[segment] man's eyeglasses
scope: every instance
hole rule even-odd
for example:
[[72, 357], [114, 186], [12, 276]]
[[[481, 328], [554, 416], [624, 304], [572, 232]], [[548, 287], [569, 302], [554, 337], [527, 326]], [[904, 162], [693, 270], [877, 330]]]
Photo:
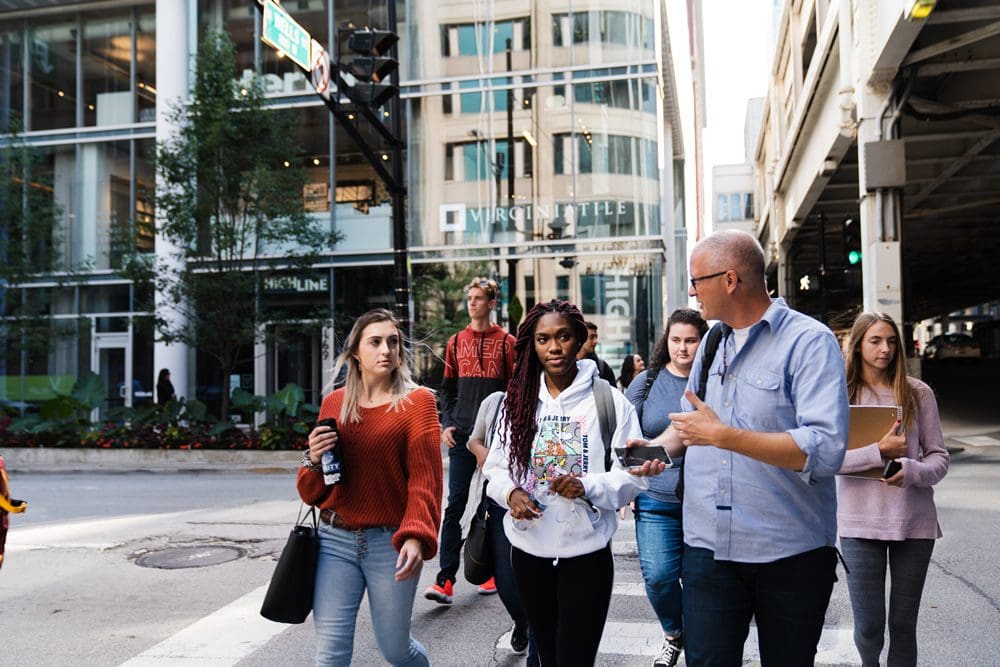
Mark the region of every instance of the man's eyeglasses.
[[729, 272], [729, 269], [723, 271], [707, 275], [696, 277], [691, 277], [690, 282], [692, 289], [697, 289], [697, 283], [705, 280], [722, 276]]

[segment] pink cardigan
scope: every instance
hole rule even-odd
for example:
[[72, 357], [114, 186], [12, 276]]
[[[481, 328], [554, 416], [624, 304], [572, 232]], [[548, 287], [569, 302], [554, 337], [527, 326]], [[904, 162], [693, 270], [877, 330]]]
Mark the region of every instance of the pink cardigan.
[[[896, 541], [907, 539], [936, 539], [942, 535], [938, 522], [932, 487], [944, 477], [948, 470], [950, 458], [945, 446], [936, 400], [932, 390], [920, 380], [908, 378], [917, 395], [917, 411], [913, 425], [906, 431], [907, 455], [902, 460], [904, 476], [903, 488], [887, 485], [876, 479], [840, 476], [838, 480], [838, 533], [842, 537]], [[877, 442], [847, 452], [840, 473], [858, 472], [883, 465]], [[861, 388], [859, 405], [896, 405], [892, 391], [875, 391]]]

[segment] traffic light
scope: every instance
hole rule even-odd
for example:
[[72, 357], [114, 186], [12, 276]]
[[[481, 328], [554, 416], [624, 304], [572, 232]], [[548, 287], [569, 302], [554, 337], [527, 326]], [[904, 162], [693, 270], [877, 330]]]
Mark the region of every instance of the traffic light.
[[398, 69], [398, 61], [386, 55], [398, 40], [398, 36], [392, 32], [364, 28], [348, 30], [347, 45], [349, 50], [357, 55], [337, 63], [342, 92], [352, 102], [373, 109], [381, 108], [391, 99], [399, 94], [399, 87], [391, 83], [384, 83], [385, 79]]
[[860, 222], [854, 219], [847, 219], [844, 224], [843, 233], [843, 239], [844, 257], [850, 268], [859, 267], [862, 259], [862, 250]]

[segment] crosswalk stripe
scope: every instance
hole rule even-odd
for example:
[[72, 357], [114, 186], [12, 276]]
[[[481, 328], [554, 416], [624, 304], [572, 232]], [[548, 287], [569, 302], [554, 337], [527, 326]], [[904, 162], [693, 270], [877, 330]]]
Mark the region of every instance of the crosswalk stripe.
[[613, 595], [644, 597], [646, 596], [645, 584], [641, 582], [637, 583], [631, 582], [629, 583], [616, 583], [613, 587]]
[[[663, 631], [658, 623], [625, 622], [607, 621], [599, 650], [601, 654], [629, 655], [634, 656], [655, 656], [659, 654], [663, 640]], [[852, 630], [848, 628], [825, 628], [822, 633], [816, 658], [814, 665], [860, 665], [852, 637]], [[744, 665], [759, 664], [758, 640], [755, 626], [751, 626], [744, 650]], [[501, 637], [497, 644], [497, 648], [510, 650], [510, 631]]]
[[140, 654], [123, 663], [120, 667], [162, 667], [166, 665], [186, 667], [228, 667], [236, 664], [262, 647], [273, 637], [289, 627], [260, 617], [259, 611], [267, 589], [265, 584], [226, 606], [206, 616]]

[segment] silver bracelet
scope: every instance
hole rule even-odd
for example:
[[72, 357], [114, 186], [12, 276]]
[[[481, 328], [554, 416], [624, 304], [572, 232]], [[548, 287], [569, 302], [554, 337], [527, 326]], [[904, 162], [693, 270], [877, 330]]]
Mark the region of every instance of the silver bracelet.
[[322, 472], [322, 465], [312, 463], [309, 450], [307, 449], [304, 453], [303, 458], [301, 463], [301, 467], [309, 470], [313, 472]]

